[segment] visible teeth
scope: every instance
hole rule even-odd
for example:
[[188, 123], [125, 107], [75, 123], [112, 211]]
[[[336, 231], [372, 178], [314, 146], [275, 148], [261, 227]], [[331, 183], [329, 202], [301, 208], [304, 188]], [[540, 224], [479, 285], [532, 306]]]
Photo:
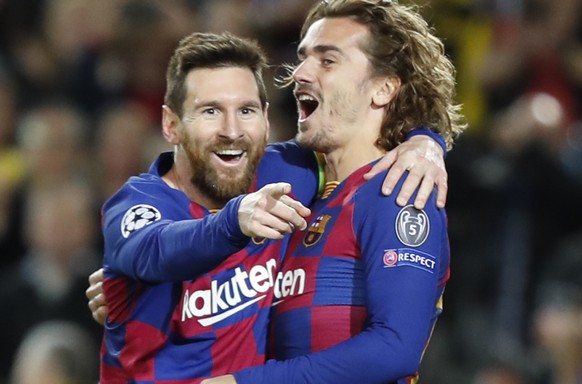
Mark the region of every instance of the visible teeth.
[[312, 96], [304, 94], [302, 94], [298, 96], [298, 100], [301, 101], [310, 101], [315, 102], [316, 100]]
[[240, 156], [244, 153], [243, 152], [242, 150], [230, 149], [227, 149], [223, 150], [217, 151], [215, 152], [217, 155], [226, 156]]

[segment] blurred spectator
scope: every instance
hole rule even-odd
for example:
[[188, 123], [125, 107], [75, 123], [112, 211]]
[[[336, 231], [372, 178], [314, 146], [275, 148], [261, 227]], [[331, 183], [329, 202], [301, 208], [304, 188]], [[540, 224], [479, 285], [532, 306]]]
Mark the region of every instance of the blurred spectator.
[[86, 173], [87, 161], [86, 139], [89, 127], [85, 118], [77, 109], [65, 102], [56, 101], [42, 104], [24, 112], [18, 124], [16, 135], [18, 145], [21, 147], [27, 163], [27, 177], [28, 187], [47, 186], [56, 186], [72, 178], [84, 178]]
[[552, 254], [552, 261], [546, 265], [544, 279], [538, 282], [536, 312], [534, 313], [533, 330], [536, 352], [541, 352], [541, 357], [537, 359], [548, 368], [549, 382], [563, 384], [578, 383], [582, 382], [582, 278], [582, 230], [560, 239]]
[[76, 323], [65, 321], [48, 321], [35, 326], [28, 331], [18, 349], [11, 373], [10, 384], [86, 384], [98, 382], [98, 350], [94, 341], [86, 331]]
[[503, 13], [498, 16], [497, 34], [489, 53], [483, 62], [481, 76], [482, 83], [488, 93], [491, 112], [502, 110], [523, 94], [546, 93], [556, 98], [564, 110], [564, 115], [569, 125], [579, 118], [580, 98], [582, 90], [582, 82], [578, 76], [582, 62], [577, 60], [580, 50], [581, 36], [579, 31], [582, 20], [582, 3], [578, 0], [558, 0], [554, 1], [534, 0], [527, 0], [517, 3], [522, 6], [517, 13], [509, 14]]
[[[543, 287], [539, 305], [534, 318], [536, 336], [538, 344], [546, 355], [547, 362], [550, 368], [550, 384], [578, 384], [582, 382], [582, 284], [579, 279], [581, 270], [577, 269], [577, 282], [567, 281], [556, 281]], [[580, 251], [577, 258], [580, 259]]]
[[[491, 48], [480, 65], [482, 84], [488, 103], [479, 133], [462, 137], [447, 159], [450, 184], [448, 210], [452, 249], [452, 274], [445, 299], [445, 311], [442, 319], [451, 323], [450, 332], [446, 341], [454, 351], [441, 355], [460, 372], [479, 372], [492, 355], [503, 361], [532, 359], [534, 344], [531, 333], [537, 289], [556, 260], [557, 245], [565, 238], [581, 231], [582, 201], [582, 173], [577, 172], [582, 154], [577, 143], [582, 83], [573, 81], [576, 70], [582, 69], [582, 62], [566, 64], [566, 55], [580, 45], [582, 2], [566, 0], [550, 2], [534, 0], [515, 2], [501, 0], [489, 2], [488, 11], [496, 22]], [[461, 0], [452, 3], [467, 3]]]
[[142, 107], [136, 104], [127, 103], [113, 106], [103, 113], [97, 124], [97, 131], [95, 143], [96, 175], [95, 185], [98, 190], [97, 198], [99, 199], [100, 204], [108, 198], [131, 176], [146, 171], [149, 164], [148, 149], [152, 144], [152, 140], [158, 140], [159, 136], [151, 126], [150, 122]]
[[497, 307], [497, 330], [498, 338], [515, 351], [532, 344], [527, 331], [530, 327], [537, 284], [544, 279], [549, 267], [556, 261], [547, 255], [554, 255], [556, 247], [560, 240], [582, 228], [580, 218], [582, 207], [579, 200], [582, 193], [582, 181], [573, 176], [566, 168], [560, 157], [563, 148], [568, 146], [565, 133], [572, 122], [560, 100], [549, 94], [527, 94], [518, 99], [503, 113], [499, 113], [492, 128], [492, 137], [497, 148], [508, 163], [509, 176], [504, 186], [505, 205], [503, 210], [505, 217], [501, 222], [501, 244], [500, 255], [502, 259]]
[[[35, 97], [33, 93], [27, 91], [35, 81], [37, 83], [35, 88], [40, 94], [40, 89], [44, 89], [45, 83], [53, 83], [50, 76], [55, 74], [54, 69], [50, 64], [50, 60], [44, 60], [44, 54], [39, 42], [42, 29], [44, 6], [45, 0], [32, 0], [25, 2], [11, 0], [0, 2], [0, 62], [11, 76], [14, 83], [19, 89], [23, 100]], [[36, 59], [36, 65], [33, 64]]]
[[249, 0], [227, 0], [217, 1], [207, 0], [202, 2], [200, 12], [207, 16], [200, 20], [200, 29], [209, 32], [220, 33], [224, 31], [228, 31], [234, 34], [245, 37], [252, 37], [253, 34], [252, 25], [249, 21]]
[[13, 74], [20, 91], [20, 103], [26, 108], [56, 97], [65, 98], [87, 112], [97, 107], [104, 95], [97, 82], [96, 75], [92, 69], [95, 53], [109, 36], [106, 34], [115, 29], [111, 27], [115, 22], [115, 11], [119, 9], [119, 1], [109, 1], [107, 7], [97, 0], [81, 1], [74, 0], [28, 1], [25, 6], [15, 6], [16, 0], [4, 1], [5, 20], [2, 53], [8, 69]]
[[18, 120], [15, 134], [17, 146], [24, 162], [25, 172], [23, 179], [17, 186], [6, 205], [5, 213], [10, 219], [10, 233], [12, 245], [15, 249], [23, 251], [27, 249], [23, 236], [23, 214], [25, 207], [26, 197], [29, 192], [38, 188], [55, 187], [72, 179], [87, 179], [85, 138], [87, 133], [86, 120], [78, 111], [66, 103], [52, 102], [24, 111]]
[[14, 241], [17, 236], [17, 231], [14, 225], [10, 207], [15, 197], [16, 191], [25, 178], [25, 164], [21, 148], [16, 145], [14, 134], [17, 116], [16, 89], [6, 74], [0, 72], [0, 256], [0, 268], [14, 262], [18, 254], [22, 253], [24, 249], [22, 242]]
[[75, 0], [52, 0], [45, 2], [42, 27], [42, 41], [48, 51], [49, 59], [53, 60], [58, 68], [55, 79], [58, 83], [48, 91], [50, 97], [59, 94], [66, 99], [83, 113], [91, 117], [97, 114], [99, 110], [109, 99], [117, 96], [118, 88], [107, 83], [103, 78], [101, 64], [102, 58], [112, 39], [117, 28], [123, 21], [121, 16], [123, 7], [127, 0], [112, 0], [105, 2], [94, 0], [81, 1]]
[[521, 373], [519, 369], [507, 363], [493, 363], [486, 365], [479, 370], [473, 379], [472, 384], [534, 384], [530, 381], [526, 381], [525, 375]]
[[[139, 104], [144, 108], [145, 114], [157, 128], [161, 119], [161, 109], [165, 92], [165, 73], [168, 61], [180, 37], [190, 32], [195, 28], [197, 19], [193, 8], [185, 6], [182, 1], [129, 0], [122, 9], [121, 21], [112, 38], [111, 45], [108, 50], [109, 58], [109, 66], [105, 66], [104, 70], [114, 67], [121, 82], [119, 91], [122, 99]], [[109, 76], [105, 71], [102, 76]]]
[[[282, 64], [296, 63], [297, 59], [297, 47], [301, 26], [309, 9], [313, 5], [313, 0], [296, 0], [292, 2], [283, 0], [249, 0], [247, 11], [247, 22], [252, 28], [253, 33], [267, 52], [272, 66], [265, 74], [265, 79], [280, 77], [286, 73], [282, 68]], [[281, 89], [275, 81], [265, 81], [268, 88], [270, 102], [269, 115], [271, 123], [269, 140], [273, 142], [288, 140], [295, 136], [297, 129], [297, 113], [296, 102], [289, 87]]]
[[462, 138], [447, 159], [450, 178], [450, 195], [448, 201], [448, 214], [451, 231], [452, 257], [452, 278], [448, 285], [443, 319], [452, 321], [451, 339], [446, 340], [454, 349], [449, 358], [460, 370], [477, 371], [493, 355], [504, 361], [519, 358], [527, 360], [532, 358], [534, 343], [531, 332], [537, 289], [554, 267], [565, 261], [557, 256], [557, 246], [568, 236], [572, 236], [582, 230], [581, 179], [567, 169], [561, 155], [568, 146], [565, 134], [567, 125], [561, 104], [549, 94], [532, 94], [523, 96], [490, 119], [488, 142], [476, 136]]
[[7, 73], [3, 72], [0, 67], [0, 148], [4, 150], [2, 152], [16, 149], [14, 138], [14, 133], [17, 116], [17, 92], [15, 88], [15, 85]]
[[24, 226], [25, 230], [25, 237], [29, 250], [15, 267], [2, 271], [0, 278], [0, 307], [5, 309], [0, 320], [0, 338], [2, 342], [0, 346], [0, 377], [6, 377], [15, 350], [22, 338], [30, 327], [44, 320], [64, 318], [81, 324], [90, 329], [97, 342], [102, 332], [87, 311], [84, 290], [87, 284], [87, 276], [100, 265], [100, 256], [94, 249], [96, 232], [91, 190], [86, 184], [73, 184], [69, 182], [55, 187], [46, 187], [37, 189], [27, 196]]
[[487, 105], [484, 91], [479, 76], [483, 60], [489, 53], [489, 47], [493, 38], [494, 22], [496, 15], [493, 5], [504, 0], [400, 0], [404, 3], [420, 6], [425, 18], [431, 21], [438, 33], [444, 40], [446, 52], [453, 58], [457, 72], [457, 92], [458, 100], [463, 106], [463, 113], [466, 117], [469, 125], [468, 130], [463, 135], [474, 135], [483, 129], [483, 125], [487, 117]]

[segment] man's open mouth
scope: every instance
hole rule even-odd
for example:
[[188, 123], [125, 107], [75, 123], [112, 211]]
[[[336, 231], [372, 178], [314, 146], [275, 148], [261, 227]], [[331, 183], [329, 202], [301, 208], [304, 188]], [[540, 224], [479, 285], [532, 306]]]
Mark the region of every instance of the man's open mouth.
[[222, 160], [223, 162], [228, 163], [238, 163], [242, 158], [245, 154], [247, 152], [241, 149], [223, 149], [221, 150], [214, 151], [214, 154]]
[[316, 110], [319, 105], [319, 101], [311, 95], [305, 94], [297, 94], [296, 97], [298, 101], [299, 109], [299, 120], [301, 121], [305, 120]]

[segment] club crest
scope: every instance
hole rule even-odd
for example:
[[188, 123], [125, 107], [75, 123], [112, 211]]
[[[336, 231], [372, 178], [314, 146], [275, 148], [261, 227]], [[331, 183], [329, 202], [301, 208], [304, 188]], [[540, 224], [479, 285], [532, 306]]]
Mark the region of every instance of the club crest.
[[122, 219], [121, 226], [121, 231], [124, 238], [127, 238], [132, 233], [152, 223], [161, 219], [161, 214], [158, 209], [150, 205], [140, 204], [132, 207], [126, 212]]
[[407, 205], [401, 209], [396, 219], [395, 226], [396, 232], [399, 240], [404, 244], [411, 247], [417, 247], [423, 244], [426, 240], [428, 236], [430, 228], [430, 223], [427, 214], [422, 210], [418, 210], [412, 205]]
[[307, 247], [312, 246], [317, 243], [325, 232], [328, 223], [332, 216], [324, 214], [317, 217], [311, 224], [307, 230], [303, 240], [303, 244]]

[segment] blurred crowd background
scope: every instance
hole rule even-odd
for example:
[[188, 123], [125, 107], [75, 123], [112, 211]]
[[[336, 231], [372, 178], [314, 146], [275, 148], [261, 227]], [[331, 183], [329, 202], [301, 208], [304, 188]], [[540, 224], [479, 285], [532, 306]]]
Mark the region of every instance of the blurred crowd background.
[[[228, 31], [259, 40], [273, 64], [266, 78], [282, 74], [279, 64], [294, 62], [299, 30], [311, 0], [0, 0], [0, 384], [96, 383], [101, 328], [92, 321], [84, 294], [88, 277], [101, 263], [100, 205], [130, 176], [145, 170], [158, 152], [170, 148], [161, 139], [160, 124], [167, 60], [180, 38], [194, 31]], [[416, 2], [445, 45], [458, 70], [458, 99], [471, 125], [447, 156], [450, 192], [447, 205], [452, 253], [452, 274], [445, 297], [445, 307], [420, 371], [422, 384], [582, 384], [582, 107], [582, 0], [426, 0]], [[280, 90], [269, 80], [271, 141], [285, 140], [294, 137], [296, 113], [290, 90]]]

